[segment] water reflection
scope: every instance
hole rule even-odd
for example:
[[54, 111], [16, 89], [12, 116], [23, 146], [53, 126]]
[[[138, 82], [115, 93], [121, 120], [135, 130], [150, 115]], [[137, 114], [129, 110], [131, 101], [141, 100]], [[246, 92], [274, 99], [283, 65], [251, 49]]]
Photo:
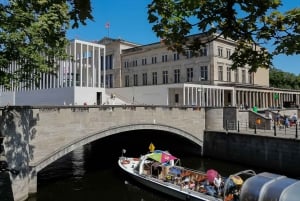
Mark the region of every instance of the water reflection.
[[82, 178], [85, 173], [84, 164], [84, 147], [80, 147], [72, 152], [72, 161], [73, 177], [78, 180]]

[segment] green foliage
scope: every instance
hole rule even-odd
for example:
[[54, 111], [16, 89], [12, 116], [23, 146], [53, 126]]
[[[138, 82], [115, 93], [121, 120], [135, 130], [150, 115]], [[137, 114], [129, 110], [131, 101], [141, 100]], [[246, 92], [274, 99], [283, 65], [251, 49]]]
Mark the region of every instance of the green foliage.
[[[78, 27], [78, 21], [82, 23], [87, 19], [92, 19], [90, 7], [82, 3], [86, 3], [90, 4], [89, 0], [37, 0], [33, 1], [23, 0], [11, 0], [6, 4], [0, 4], [0, 85], [4, 85], [7, 89], [12, 87], [10, 80], [13, 80], [15, 86], [21, 82], [26, 85], [33, 80], [37, 85], [42, 72], [55, 74], [57, 67], [57, 60], [66, 58], [67, 56], [65, 49], [68, 43], [66, 36], [66, 32], [70, 26], [70, 22], [73, 21], [73, 27]], [[10, 63], [16, 63], [21, 67], [14, 71], [9, 70]]]
[[[183, 53], [188, 49], [193, 50], [196, 55], [199, 51], [200, 47], [220, 37], [230, 38], [238, 42], [235, 53], [231, 57], [233, 63], [232, 68], [234, 69], [247, 65], [251, 66], [251, 71], [254, 72], [260, 67], [265, 68], [272, 66], [272, 62], [273, 55], [280, 54], [300, 54], [300, 8], [295, 8], [285, 13], [281, 13], [277, 10], [281, 4], [280, 0], [204, 0], [153, 0], [148, 6], [148, 21], [153, 24], [153, 29], [160, 38], [164, 39], [164, 43], [171, 49]], [[191, 41], [186, 37], [196, 30], [208, 36], [201, 40], [197, 39]], [[267, 42], [272, 42], [275, 48], [274, 52], [268, 52], [264, 47]]]
[[79, 26], [79, 25], [78, 21], [84, 25], [86, 25], [85, 20], [88, 19], [93, 20], [91, 5], [90, 0], [68, 0], [68, 1], [73, 8], [74, 9], [70, 11], [69, 14], [71, 18], [74, 22], [72, 26], [72, 28], [78, 28]]
[[269, 74], [270, 84], [271, 87], [289, 89], [295, 89], [299, 90], [300, 88], [300, 75], [297, 76], [297, 75], [291, 73], [285, 72], [281, 70], [274, 68], [270, 68]]

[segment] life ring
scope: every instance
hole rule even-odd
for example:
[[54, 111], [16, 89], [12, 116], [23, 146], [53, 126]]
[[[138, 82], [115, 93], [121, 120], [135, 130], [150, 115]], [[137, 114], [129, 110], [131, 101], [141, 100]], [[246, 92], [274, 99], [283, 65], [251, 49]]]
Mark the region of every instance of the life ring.
[[130, 163], [130, 161], [128, 160], [122, 160], [121, 164], [125, 165]]

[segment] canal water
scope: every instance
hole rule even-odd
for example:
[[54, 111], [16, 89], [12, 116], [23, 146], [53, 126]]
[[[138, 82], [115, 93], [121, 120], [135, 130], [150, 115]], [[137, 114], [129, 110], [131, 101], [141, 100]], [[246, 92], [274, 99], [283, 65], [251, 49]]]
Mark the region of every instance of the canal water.
[[128, 132], [105, 138], [79, 148], [47, 167], [38, 174], [38, 191], [36, 195], [30, 197], [27, 201], [97, 201], [101, 200], [108, 201], [174, 201], [175, 199], [159, 193], [145, 187], [133, 181], [125, 174], [121, 171], [117, 164], [118, 157], [122, 154], [122, 149], [126, 149], [125, 155], [138, 157], [141, 154], [148, 152], [148, 147], [151, 142], [155, 145], [156, 149], [168, 150], [174, 155], [180, 158], [184, 166], [205, 171], [212, 168], [218, 170], [221, 175], [227, 175], [249, 168], [244, 166], [227, 162], [206, 158], [202, 158], [199, 154], [201, 151], [198, 146], [184, 139], [169, 133], [150, 131], [140, 131], [138, 132]]

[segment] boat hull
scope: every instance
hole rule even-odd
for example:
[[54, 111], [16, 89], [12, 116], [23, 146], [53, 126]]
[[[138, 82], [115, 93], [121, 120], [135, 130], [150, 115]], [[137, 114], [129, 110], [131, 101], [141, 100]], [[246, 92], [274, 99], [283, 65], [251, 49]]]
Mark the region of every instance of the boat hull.
[[[215, 197], [214, 197], [201, 193], [196, 193], [196, 192], [189, 189], [185, 189], [181, 188], [181, 186], [152, 177], [151, 176], [138, 174], [138, 172], [134, 170], [137, 165], [139, 162], [130, 158], [127, 159], [119, 159], [119, 165], [132, 179], [141, 184], [149, 188], [153, 189], [157, 191], [176, 198], [181, 200], [198, 201], [220, 201], [222, 200]], [[123, 162], [125, 161], [126, 163]]]
[[144, 178], [143, 177], [138, 175], [134, 175], [130, 174], [131, 177], [136, 181], [147, 187], [155, 190], [168, 195], [176, 198], [181, 200], [194, 201], [205, 201], [216, 200], [216, 199], [199, 198], [194, 197], [186, 191], [178, 190], [180, 189], [171, 188], [167, 186], [160, 184]]

